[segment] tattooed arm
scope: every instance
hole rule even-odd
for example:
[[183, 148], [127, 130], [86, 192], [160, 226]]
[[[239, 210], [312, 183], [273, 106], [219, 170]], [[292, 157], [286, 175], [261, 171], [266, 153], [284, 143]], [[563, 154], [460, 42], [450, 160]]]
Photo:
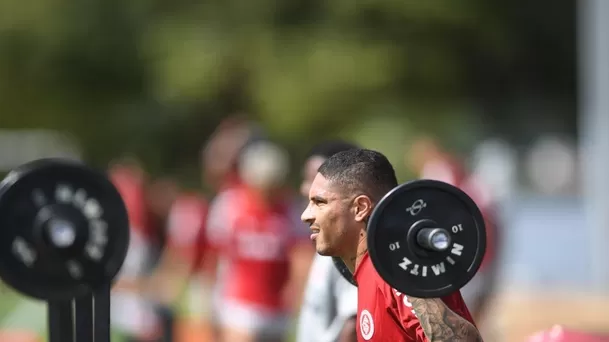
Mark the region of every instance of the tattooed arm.
[[426, 337], [429, 342], [446, 342], [451, 341], [474, 342], [484, 342], [475, 326], [470, 322], [447, 307], [447, 305], [439, 298], [422, 299], [418, 298], [408, 297], [409, 302], [412, 304], [412, 308], [420, 323]]

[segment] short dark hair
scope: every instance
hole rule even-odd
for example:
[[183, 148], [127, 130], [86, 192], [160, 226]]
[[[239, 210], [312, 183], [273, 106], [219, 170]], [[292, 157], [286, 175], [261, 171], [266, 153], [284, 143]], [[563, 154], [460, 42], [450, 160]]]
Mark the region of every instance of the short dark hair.
[[392, 189], [397, 186], [397, 178], [393, 167], [385, 155], [379, 152], [371, 150], [358, 148], [336, 153], [325, 161], [318, 170], [319, 173], [331, 182], [343, 187], [350, 192], [361, 192], [369, 196], [374, 202], [378, 202], [384, 195]]
[[359, 148], [359, 146], [355, 144], [346, 141], [340, 140], [329, 140], [316, 145], [311, 149], [307, 155], [307, 159], [316, 156], [322, 157], [327, 159], [337, 153], [353, 149]]

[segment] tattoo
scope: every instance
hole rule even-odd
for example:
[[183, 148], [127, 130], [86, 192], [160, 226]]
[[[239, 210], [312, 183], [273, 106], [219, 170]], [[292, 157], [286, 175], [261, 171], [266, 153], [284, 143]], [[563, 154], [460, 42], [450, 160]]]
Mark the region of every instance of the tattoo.
[[414, 311], [429, 342], [446, 342], [450, 341], [473, 342], [484, 342], [475, 326], [471, 323], [448, 308], [442, 300], [438, 298], [428, 299], [415, 298], [409, 297], [409, 301], [413, 306]]
[[366, 249], [362, 251], [355, 256], [356, 257], [351, 258], [351, 262], [355, 262], [357, 258], [361, 257], [363, 255], [368, 252], [368, 249]]

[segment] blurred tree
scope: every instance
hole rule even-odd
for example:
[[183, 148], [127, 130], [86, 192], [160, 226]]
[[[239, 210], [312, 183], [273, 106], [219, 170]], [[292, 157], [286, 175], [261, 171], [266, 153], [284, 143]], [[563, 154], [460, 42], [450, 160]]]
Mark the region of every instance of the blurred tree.
[[[4, 107], [0, 119], [1, 127], [45, 127], [70, 131], [82, 144], [88, 160], [100, 166], [122, 153], [132, 152], [141, 156], [153, 172], [170, 170], [196, 181], [199, 146], [222, 116], [242, 109], [263, 122], [273, 136], [288, 145], [298, 158], [314, 140], [335, 135], [358, 138], [387, 151], [397, 161], [410, 137], [421, 129], [439, 135], [458, 150], [468, 148], [480, 135], [501, 134], [525, 140], [545, 129], [575, 135], [575, 1], [493, 2], [478, 0], [418, 2], [393, 0], [363, 1], [292, 1], [262, 0], [254, 2], [231, 0], [218, 1], [102, 0], [40, 0], [34, 3], [11, 0], [0, 0], [0, 99]], [[373, 143], [392, 135], [391, 143]], [[370, 123], [375, 117], [382, 118], [377, 124]]]

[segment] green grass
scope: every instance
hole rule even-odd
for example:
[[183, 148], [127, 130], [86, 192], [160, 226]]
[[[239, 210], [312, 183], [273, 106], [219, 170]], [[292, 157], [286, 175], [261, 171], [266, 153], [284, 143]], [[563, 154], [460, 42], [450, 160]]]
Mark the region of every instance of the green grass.
[[7, 315], [14, 309], [17, 304], [21, 299], [11, 291], [5, 289], [4, 285], [0, 285], [2, 288], [0, 291], [0, 322], [2, 322]]
[[3, 284], [0, 287], [0, 329], [5, 330], [15, 329], [20, 330], [31, 330], [45, 337], [46, 323], [46, 308], [43, 302], [27, 298], [17, 293]]
[[[31, 299], [24, 296], [14, 291], [3, 284], [0, 284], [0, 330], [13, 330], [11, 329], [33, 331], [46, 340], [48, 336], [47, 329], [47, 323], [46, 306], [44, 302]], [[112, 336], [112, 342], [122, 342], [125, 338], [117, 332], [113, 331]]]
[[[40, 335], [45, 341], [47, 338], [47, 323], [46, 306], [44, 302], [31, 299], [24, 296], [14, 291], [0, 282], [0, 330], [13, 330], [11, 329], [32, 331]], [[112, 331], [112, 342], [123, 342], [125, 339], [123, 335], [116, 331]], [[184, 315], [188, 315], [185, 303], [186, 298], [183, 299], [178, 307], [178, 311]], [[292, 327], [289, 341], [293, 341], [294, 330]]]

